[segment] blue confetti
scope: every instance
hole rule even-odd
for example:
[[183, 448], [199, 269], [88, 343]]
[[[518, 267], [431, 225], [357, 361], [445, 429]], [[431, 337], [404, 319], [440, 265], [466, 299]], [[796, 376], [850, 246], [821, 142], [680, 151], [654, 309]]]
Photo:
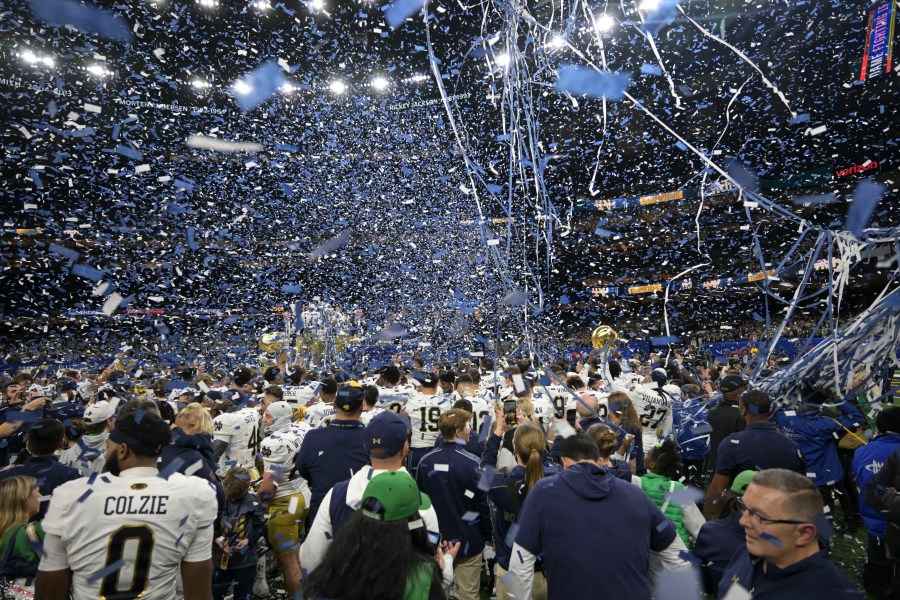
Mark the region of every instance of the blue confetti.
[[396, 0], [396, 1], [382, 8], [387, 22], [391, 28], [395, 29], [404, 23], [406, 19], [420, 10], [425, 5], [425, 0]]
[[35, 15], [50, 25], [55, 26], [71, 26], [84, 33], [94, 33], [103, 38], [115, 41], [128, 42], [132, 41], [133, 37], [131, 29], [125, 19], [111, 12], [70, 0], [32, 0], [31, 8]]
[[266, 100], [281, 88], [284, 83], [284, 72], [275, 62], [269, 62], [261, 65], [235, 82], [232, 87], [236, 103], [243, 112], [248, 112]]
[[845, 229], [856, 236], [860, 237], [864, 228], [868, 223], [873, 213], [876, 206], [880, 201], [886, 189], [883, 184], [869, 180], [864, 180], [859, 183], [854, 191], [853, 201], [849, 208], [845, 225]]
[[88, 576], [87, 581], [89, 584], [93, 584], [102, 579], [122, 569], [125, 565], [124, 559], [120, 559], [99, 570]]
[[598, 72], [591, 68], [572, 65], [563, 65], [559, 70], [558, 80], [555, 86], [556, 91], [569, 93], [573, 95], [582, 95], [590, 97], [603, 98], [610, 100], [620, 100], [624, 97], [624, 93], [631, 81], [631, 75], [627, 73]]

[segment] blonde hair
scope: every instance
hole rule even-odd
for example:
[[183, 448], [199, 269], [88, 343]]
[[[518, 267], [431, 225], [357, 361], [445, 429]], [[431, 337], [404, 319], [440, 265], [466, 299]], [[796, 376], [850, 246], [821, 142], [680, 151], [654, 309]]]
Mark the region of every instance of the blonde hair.
[[0, 482], [0, 539], [8, 533], [14, 526], [28, 522], [30, 515], [28, 509], [29, 498], [33, 489], [37, 484], [37, 480], [33, 477], [25, 475], [21, 475], [8, 478]]
[[197, 403], [192, 403], [188, 405], [176, 416], [175, 423], [179, 427], [186, 422], [196, 426], [196, 433], [212, 434], [215, 431], [213, 422], [207, 410]]
[[525, 464], [526, 472], [525, 480], [526, 484], [526, 493], [530, 491], [534, 486], [544, 475], [542, 453], [546, 448], [546, 437], [542, 430], [538, 427], [529, 423], [525, 423], [516, 428], [513, 437], [513, 445], [520, 460]]

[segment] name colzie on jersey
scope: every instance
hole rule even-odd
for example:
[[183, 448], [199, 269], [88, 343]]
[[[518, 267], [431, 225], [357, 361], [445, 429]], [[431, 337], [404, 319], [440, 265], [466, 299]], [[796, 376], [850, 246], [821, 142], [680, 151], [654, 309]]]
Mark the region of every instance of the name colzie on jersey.
[[169, 496], [142, 495], [138, 496], [131, 495], [129, 496], [113, 496], [106, 498], [104, 505], [104, 515], [163, 515], [167, 514], [167, 504]]

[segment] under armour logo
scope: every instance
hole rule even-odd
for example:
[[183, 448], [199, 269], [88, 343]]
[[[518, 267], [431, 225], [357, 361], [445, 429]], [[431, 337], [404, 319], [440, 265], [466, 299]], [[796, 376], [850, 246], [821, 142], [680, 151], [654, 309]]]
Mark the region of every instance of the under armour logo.
[[380, 438], [373, 438], [373, 442], [372, 440], [373, 445], [380, 445], [381, 441]]

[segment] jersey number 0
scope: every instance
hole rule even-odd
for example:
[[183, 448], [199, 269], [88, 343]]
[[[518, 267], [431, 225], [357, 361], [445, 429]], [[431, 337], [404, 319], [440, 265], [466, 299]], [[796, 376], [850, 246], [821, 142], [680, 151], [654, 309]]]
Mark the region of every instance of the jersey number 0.
[[[101, 597], [107, 600], [131, 600], [140, 597], [146, 589], [148, 581], [155, 536], [152, 530], [146, 525], [129, 525], [121, 528], [109, 537], [107, 552], [107, 558], [103, 571], [110, 571], [103, 578], [100, 591]], [[130, 541], [137, 544], [130, 586], [124, 590], [120, 588], [120, 572], [125, 563], [124, 555], [126, 543]]]

